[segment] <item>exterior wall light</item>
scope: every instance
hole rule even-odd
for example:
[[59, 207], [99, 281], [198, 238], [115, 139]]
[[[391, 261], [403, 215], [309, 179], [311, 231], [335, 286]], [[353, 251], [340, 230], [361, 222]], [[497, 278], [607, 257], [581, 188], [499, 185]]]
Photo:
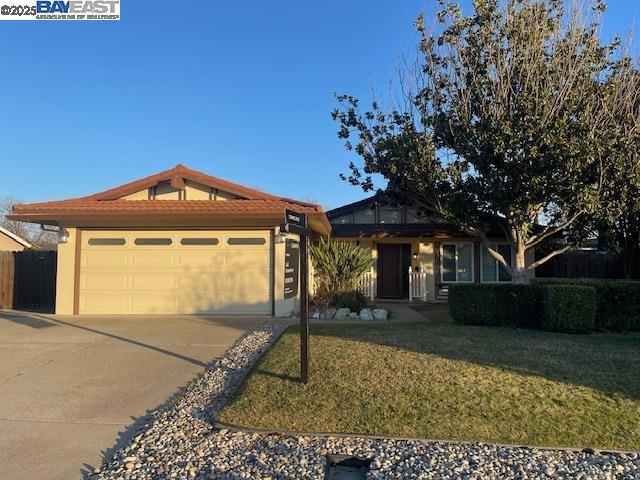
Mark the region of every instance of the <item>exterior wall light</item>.
[[59, 244], [63, 244], [68, 242], [69, 236], [68, 232], [64, 229], [60, 229], [58, 233], [58, 242]]
[[287, 238], [287, 233], [285, 232], [281, 232], [276, 235], [275, 234], [274, 241], [276, 243], [285, 243]]

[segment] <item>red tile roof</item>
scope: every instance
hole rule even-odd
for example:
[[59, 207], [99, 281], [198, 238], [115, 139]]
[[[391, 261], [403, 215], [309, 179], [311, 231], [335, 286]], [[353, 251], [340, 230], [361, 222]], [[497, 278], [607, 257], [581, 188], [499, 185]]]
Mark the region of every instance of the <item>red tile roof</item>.
[[[43, 223], [127, 219], [168, 219], [177, 218], [222, 219], [244, 218], [267, 219], [272, 223], [280, 218], [284, 219], [285, 208], [304, 213], [319, 222], [328, 234], [331, 228], [327, 218], [319, 205], [278, 197], [200, 173], [180, 165], [173, 169], [103, 192], [86, 197], [67, 200], [19, 205], [15, 205], [10, 219]], [[235, 194], [241, 198], [230, 200], [123, 200], [121, 197], [158, 184], [158, 182], [169, 180], [174, 184], [179, 184], [186, 179]]]

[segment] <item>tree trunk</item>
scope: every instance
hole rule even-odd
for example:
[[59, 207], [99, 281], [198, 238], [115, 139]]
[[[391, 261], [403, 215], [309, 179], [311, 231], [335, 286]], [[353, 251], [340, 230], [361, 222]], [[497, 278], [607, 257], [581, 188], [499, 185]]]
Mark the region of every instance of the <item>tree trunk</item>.
[[515, 247], [515, 260], [512, 268], [513, 272], [512, 277], [514, 284], [527, 284], [527, 274], [526, 276], [527, 269], [525, 257], [525, 248], [523, 243], [519, 242]]

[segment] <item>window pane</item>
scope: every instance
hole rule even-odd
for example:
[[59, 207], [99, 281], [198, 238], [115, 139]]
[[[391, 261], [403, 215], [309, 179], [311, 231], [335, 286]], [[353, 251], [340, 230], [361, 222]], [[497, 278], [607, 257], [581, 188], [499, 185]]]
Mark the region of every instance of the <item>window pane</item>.
[[443, 245], [442, 250], [442, 277], [443, 281], [456, 281], [455, 264], [455, 245]]
[[[499, 245], [498, 248], [499, 253], [503, 256], [508, 264], [511, 265], [511, 247], [508, 245]], [[503, 266], [499, 264], [498, 267], [498, 271], [499, 281], [511, 281], [511, 276], [507, 270]]]
[[109, 246], [120, 246], [125, 245], [126, 241], [122, 238], [92, 238], [88, 240], [88, 245]]
[[219, 241], [217, 238], [181, 238], [181, 245], [218, 245]]
[[262, 238], [229, 238], [227, 241], [228, 245], [262, 245], [266, 244], [266, 239]]
[[331, 223], [340, 224], [350, 224], [351, 222], [351, 216], [352, 215], [348, 214], [347, 215], [343, 215], [335, 218], [331, 220]]
[[458, 263], [457, 267], [458, 275], [458, 281], [463, 282], [468, 282], [472, 281], [472, 250], [473, 246], [470, 244], [462, 244], [458, 246]]
[[412, 209], [407, 209], [406, 217], [406, 222], [409, 223], [425, 223], [425, 221], [427, 217], [425, 213], [415, 208], [410, 208]]
[[171, 245], [173, 241], [169, 238], [136, 238], [134, 242], [136, 246], [137, 245], [145, 245], [162, 246]]
[[375, 224], [375, 209], [370, 207], [365, 208], [361, 209], [355, 211], [354, 219], [354, 223], [363, 224]]
[[487, 250], [483, 248], [482, 263], [482, 280], [485, 282], [495, 282], [496, 280], [497, 269], [496, 266], [496, 261]]
[[384, 207], [379, 209], [379, 217], [380, 215], [379, 223], [397, 224], [401, 222], [401, 209], [395, 208]]

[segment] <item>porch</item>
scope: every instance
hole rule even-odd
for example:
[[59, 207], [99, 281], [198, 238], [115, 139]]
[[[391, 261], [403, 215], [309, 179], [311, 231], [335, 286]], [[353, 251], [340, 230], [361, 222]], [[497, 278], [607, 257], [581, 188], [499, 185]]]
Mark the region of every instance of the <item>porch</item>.
[[[394, 304], [401, 303], [426, 302], [429, 300], [428, 293], [428, 280], [426, 272], [414, 271], [412, 267], [409, 267], [407, 273], [407, 282], [408, 288], [406, 297], [402, 296], [397, 298], [384, 296], [380, 296], [376, 295], [378, 282], [376, 272], [373, 268], [361, 276], [358, 282], [358, 288], [359, 292], [372, 301], [376, 301]], [[442, 298], [435, 298], [438, 300], [446, 300], [446, 297]]]

